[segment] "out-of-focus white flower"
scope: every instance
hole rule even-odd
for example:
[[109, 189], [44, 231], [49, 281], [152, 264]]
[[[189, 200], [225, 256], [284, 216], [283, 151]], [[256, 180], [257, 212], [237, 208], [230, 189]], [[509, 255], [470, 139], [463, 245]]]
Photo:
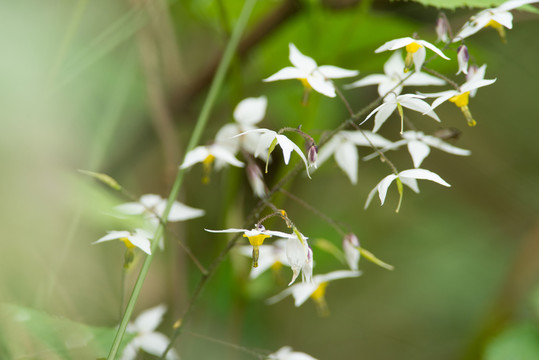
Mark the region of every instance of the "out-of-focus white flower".
[[[163, 214], [166, 207], [167, 200], [156, 194], [146, 194], [141, 196], [138, 202], [130, 202], [119, 205], [115, 207], [116, 210], [127, 215], [145, 215], [148, 219], [155, 220], [158, 224], [159, 219]], [[204, 210], [187, 206], [177, 201], [174, 201], [168, 215], [167, 221], [172, 222], [187, 220], [204, 216], [205, 212]]]
[[505, 31], [504, 27], [508, 29], [512, 29], [512, 22], [513, 16], [509, 11], [527, 4], [537, 3], [539, 0], [511, 0], [500, 5], [499, 7], [486, 9], [471, 17], [469, 21], [466, 22], [456, 36], [454, 37], [453, 42], [460, 41], [476, 33], [482, 29], [489, 26], [497, 30], [501, 38], [505, 43]]
[[299, 147], [284, 135], [278, 133], [272, 130], [266, 129], [254, 129], [243, 132], [237, 136], [240, 136], [251, 133], [259, 133], [263, 134], [259, 137], [257, 148], [254, 155], [256, 157], [263, 153], [267, 153], [266, 170], [267, 171], [269, 156], [273, 151], [278, 143], [281, 148], [285, 164], [289, 163], [292, 151], [295, 151], [301, 158], [305, 164], [307, 174], [310, 178], [308, 161]]
[[400, 197], [396, 212], [399, 211], [402, 199], [403, 191], [403, 184], [405, 184], [415, 192], [418, 193], [419, 189], [417, 183], [417, 179], [429, 180], [440, 184], [447, 187], [452, 186], [449, 184], [438, 175], [431, 171], [423, 169], [410, 169], [399, 172], [397, 175], [391, 174], [383, 178], [371, 191], [368, 196], [365, 206], [367, 208], [377, 191], [382, 205], [383, 205], [386, 197], [387, 191], [392, 182], [396, 180]]
[[[254, 125], [261, 121], [265, 116], [267, 105], [267, 98], [264, 96], [247, 98], [241, 101], [236, 107], [233, 114], [235, 122], [226, 124], [218, 131], [215, 137], [215, 143], [228, 149], [232, 154], [236, 154], [241, 147], [250, 154], [254, 154], [257, 146], [260, 134], [252, 133], [240, 138], [235, 136], [245, 131], [255, 129]], [[216, 168], [218, 169], [227, 163], [216, 158]]]
[[318, 66], [315, 60], [309, 57], [304, 55], [298, 50], [294, 44], [290, 43], [289, 48], [290, 52], [289, 59], [294, 67], [286, 67], [262, 81], [268, 82], [277, 80], [296, 79], [300, 80], [306, 88], [313, 89], [318, 92], [329, 97], [336, 97], [335, 87], [330, 79], [343, 78], [356, 76], [359, 72], [355, 70], [349, 70], [330, 65]]
[[[282, 266], [289, 266], [288, 260], [286, 254], [286, 247], [287, 239], [279, 239], [268, 245], [259, 245], [259, 258], [258, 267], [252, 267], [249, 275], [251, 279], [254, 279], [267, 270], [271, 268], [279, 268]], [[242, 246], [237, 249], [239, 253], [245, 256], [252, 257], [252, 246]]]
[[449, 33], [450, 26], [445, 15], [442, 15], [438, 17], [436, 25], [437, 41], [437, 42], [442, 41], [440, 42], [446, 43], [450, 40], [448, 35]]
[[[398, 149], [400, 146], [407, 145], [408, 149], [413, 161], [415, 168], [419, 168], [422, 162], [430, 153], [430, 147], [433, 147], [448, 153], [461, 156], [467, 156], [471, 155], [471, 151], [454, 146], [434, 136], [426, 135], [422, 132], [418, 131], [405, 131], [402, 135], [403, 139], [395, 142], [382, 149], [381, 152]], [[363, 158], [363, 160], [369, 160], [379, 155], [375, 152]]]
[[404, 71], [411, 69], [412, 63], [415, 64], [415, 70], [420, 71], [425, 60], [426, 54], [425, 48], [428, 48], [444, 59], [450, 60], [443, 52], [434, 45], [426, 41], [414, 39], [410, 37], [405, 37], [386, 42], [386, 43], [375, 50], [375, 53], [379, 53], [385, 51], [399, 49], [405, 47], [407, 54], [405, 61], [405, 66]]
[[205, 231], [216, 233], [239, 233], [244, 232], [243, 237], [246, 237], [253, 248], [253, 267], [258, 267], [259, 251], [260, 246], [262, 245], [265, 239], [274, 236], [287, 239], [296, 237], [296, 234], [289, 234], [282, 232], [278, 231], [266, 230], [263, 225], [258, 225], [252, 229], [242, 229], [232, 228], [221, 230], [215, 230], [205, 229]]
[[286, 255], [288, 263], [293, 272], [293, 275], [289, 285], [293, 284], [301, 271], [302, 274], [302, 282], [309, 282], [312, 280], [313, 260], [313, 253], [307, 243], [307, 238], [298, 232], [295, 236], [288, 238], [286, 246]]
[[398, 95], [401, 93], [404, 86], [442, 85], [444, 85], [445, 81], [434, 76], [421, 72], [416, 67], [416, 71], [411, 74], [408, 74], [404, 72], [405, 64], [400, 51], [395, 51], [384, 65], [384, 74], [375, 74], [369, 75], [355, 82], [345, 86], [348, 89], [365, 86], [378, 84], [378, 92], [380, 96], [386, 96], [390, 91]]
[[180, 169], [184, 169], [192, 166], [197, 163], [201, 162], [204, 167], [204, 176], [202, 181], [205, 183], [209, 183], [209, 175], [211, 171], [211, 164], [217, 159], [218, 159], [225, 163], [238, 167], [243, 167], [244, 163], [237, 159], [231, 151], [227, 147], [215, 144], [204, 146], [198, 146], [186, 154], [184, 161], [180, 166]]
[[268, 299], [267, 303], [272, 304], [277, 302], [290, 295], [292, 295], [294, 299], [294, 303], [296, 307], [300, 306], [310, 297], [314, 300], [321, 314], [327, 314], [327, 306], [324, 297], [326, 288], [329, 282], [335, 280], [339, 279], [357, 277], [361, 275], [361, 271], [340, 270], [321, 275], [315, 275], [312, 280], [312, 282], [304, 282], [295, 284], [276, 295]]
[[[137, 356], [138, 351], [141, 349], [150, 354], [157, 356], [161, 356], [169, 344], [169, 339], [162, 333], [155, 331], [158, 326], [162, 322], [163, 316], [166, 312], [166, 305], [159, 305], [141, 313], [133, 323], [129, 323], [127, 327], [127, 331], [136, 335], [124, 349], [120, 360], [134, 360]], [[167, 354], [166, 359], [171, 360], [178, 360], [179, 357], [175, 349], [170, 349]]]
[[432, 118], [439, 122], [441, 121], [429, 104], [422, 100], [427, 95], [422, 95], [408, 94], [396, 96], [391, 93], [384, 99], [384, 103], [373, 110], [360, 125], [364, 123], [376, 113], [374, 124], [373, 132], [377, 132], [380, 128], [394, 111], [398, 110], [401, 120], [401, 134], [403, 131], [403, 107], [419, 112]]
[[134, 233], [127, 231], [110, 231], [104, 236], [91, 244], [95, 244], [100, 243], [112, 240], [118, 240], [123, 241], [127, 249], [131, 249], [135, 247], [140, 249], [149, 255], [151, 255], [151, 242], [152, 234], [144, 230], [140, 229], [135, 229]]
[[475, 96], [475, 92], [478, 88], [490, 85], [496, 81], [496, 79], [483, 79], [484, 73], [484, 69], [482, 73], [478, 72], [456, 90], [449, 90], [436, 93], [420, 94], [428, 98], [432, 97], [436, 98], [429, 109], [431, 111], [444, 102], [448, 100], [453, 103], [458, 107], [459, 107], [466, 118], [469, 126], [475, 126], [476, 122], [473, 118], [468, 107], [469, 99], [472, 92]]
[[457, 51], [457, 58], [459, 67], [458, 72], [455, 74], [458, 75], [462, 72], [462, 73], [467, 74], [468, 70], [469, 53], [467, 48], [466, 45], [460, 45]]
[[267, 189], [265, 184], [263, 178], [262, 172], [258, 166], [254, 163], [249, 164], [246, 169], [248, 181], [255, 195], [260, 198], [264, 198], [267, 194]]
[[267, 359], [270, 360], [317, 360], [317, 359], [305, 353], [293, 351], [291, 347], [286, 346], [281, 348], [276, 352], [269, 355]]
[[358, 271], [358, 265], [360, 258], [360, 244], [358, 239], [356, 235], [352, 233], [349, 233], [344, 236], [342, 244], [343, 249], [346, 261], [349, 266], [351, 270]]
[[318, 156], [318, 164], [319, 166], [327, 160], [332, 154], [340, 168], [344, 171], [349, 178], [352, 184], [356, 184], [358, 175], [358, 152], [356, 146], [365, 146], [386, 147], [393, 143], [377, 134], [367, 131], [341, 131], [336, 134], [325, 144], [321, 147]]

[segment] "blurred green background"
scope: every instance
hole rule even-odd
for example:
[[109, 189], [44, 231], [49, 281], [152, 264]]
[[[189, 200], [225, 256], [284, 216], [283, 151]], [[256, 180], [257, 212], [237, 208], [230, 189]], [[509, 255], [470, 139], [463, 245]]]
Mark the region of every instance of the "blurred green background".
[[[89, 359], [105, 355], [119, 317], [123, 246], [115, 242], [92, 247], [91, 243], [109, 230], [122, 230], [126, 223], [108, 216], [113, 206], [127, 200], [76, 171], [80, 168], [110, 174], [134, 194], [156, 193], [166, 197], [218, 62], [243, 1], [82, 1], [6, 1], [0, 4], [0, 165], [0, 225], [3, 249], [0, 253], [0, 354], [2, 359]], [[484, 30], [465, 42], [477, 64], [487, 63], [487, 78], [497, 78], [496, 84], [480, 90], [469, 106], [479, 125], [469, 129], [460, 111], [448, 103], [436, 110], [445, 126], [463, 130], [455, 145], [472, 150], [472, 157], [456, 157], [434, 150], [422, 166], [436, 172], [453, 186], [449, 189], [423, 182], [419, 196], [406, 191], [400, 214], [394, 214], [398, 193], [391, 187], [386, 205], [380, 208], [375, 201], [367, 211], [362, 210], [367, 193], [389, 170], [380, 161], [360, 162], [358, 186], [352, 186], [332, 158], [308, 180], [301, 175], [287, 189], [335, 219], [349, 224], [365, 247], [396, 267], [393, 273], [362, 260], [363, 277], [330, 283], [326, 297], [332, 316], [319, 317], [312, 301], [297, 309], [290, 298], [269, 307], [263, 301], [285, 287], [270, 272], [253, 282], [248, 281], [249, 260], [233, 254], [222, 264], [204, 292], [177, 346], [183, 359], [250, 359], [254, 356], [195, 335], [199, 334], [267, 353], [287, 344], [321, 359], [539, 359], [539, 187], [539, 127], [538, 14], [517, 11], [505, 45], [494, 30]], [[308, 106], [301, 107], [302, 88], [297, 82], [262, 83], [262, 79], [288, 64], [288, 42], [321, 63], [361, 70], [361, 76], [379, 72], [390, 53], [374, 54], [374, 49], [389, 40], [418, 33], [424, 40], [433, 41], [438, 9], [412, 2], [314, 0], [310, 1], [267, 0], [258, 2], [202, 139], [207, 142], [223, 124], [232, 120], [232, 109], [244, 97], [266, 95], [269, 103], [263, 127], [301, 126], [316, 139], [348, 117], [341, 102], [313, 93]], [[180, 200], [207, 211], [206, 217], [171, 226], [207, 267], [225, 245], [226, 237], [205, 233], [202, 228], [240, 227], [255, 203], [241, 170], [231, 169], [213, 173], [210, 185], [202, 185], [200, 166], [189, 171]], [[168, 240], [166, 252], [156, 255], [134, 314], [163, 302], [170, 307], [161, 331], [169, 335], [172, 323], [182, 314], [201, 275], [174, 239]], [[329, 225], [293, 201], [279, 197], [278, 202], [308, 237], [326, 239], [340, 246], [341, 238]], [[11, 321], [12, 306], [31, 309], [44, 320], [30, 330]], [[357, 111], [376, 98], [375, 86], [344, 92]], [[68, 345], [59, 328], [81, 327], [97, 337]], [[315, 248], [316, 274], [343, 267], [333, 257]], [[476, 11], [463, 8], [446, 12], [455, 31]], [[389, 154], [400, 170], [412, 167], [408, 154], [403, 151]], [[380, 133], [393, 140], [398, 139], [398, 121], [389, 121]], [[452, 76], [457, 68], [436, 59], [431, 67]], [[286, 169], [277, 162], [267, 180], [272, 185]], [[416, 124], [428, 133], [440, 126], [420, 118]], [[130, 290], [138, 269], [129, 273], [125, 287]]]

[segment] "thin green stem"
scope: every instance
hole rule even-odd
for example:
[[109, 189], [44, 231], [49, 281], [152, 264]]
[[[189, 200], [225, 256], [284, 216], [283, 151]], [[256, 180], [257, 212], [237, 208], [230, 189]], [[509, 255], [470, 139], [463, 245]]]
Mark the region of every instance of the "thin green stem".
[[[204, 103], [191, 138], [186, 149], [186, 154], [193, 149], [199, 142], [209, 117], [211, 110], [224, 81], [226, 73], [228, 69], [242, 34], [246, 26], [256, 0], [246, 0], [237, 23], [234, 28], [230, 41], [227, 45], [206, 99]], [[145, 260], [138, 276], [121, 322], [117, 332], [107, 360], [115, 360], [128, 323], [148, 272], [161, 236], [163, 235], [164, 227], [173, 203], [177, 197], [183, 181], [185, 173], [185, 169], [179, 169], [172, 188], [169, 195], [165, 209], [162, 216], [163, 220], [158, 227], [154, 235], [151, 249], [153, 255], [148, 255]], [[165, 356], [172, 345], [172, 340], [164, 354]]]

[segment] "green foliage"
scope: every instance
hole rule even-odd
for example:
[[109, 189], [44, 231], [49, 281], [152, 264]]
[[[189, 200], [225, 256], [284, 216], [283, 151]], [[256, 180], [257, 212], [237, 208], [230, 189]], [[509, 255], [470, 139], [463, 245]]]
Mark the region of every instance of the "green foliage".
[[539, 359], [539, 330], [535, 324], [521, 324], [511, 327], [504, 331], [489, 344], [487, 346], [484, 357], [485, 360], [504, 360], [508, 359], [517, 360], [532, 360]]
[[[486, 8], [497, 7], [508, 0], [411, 0], [420, 3], [426, 6], [433, 6], [442, 9], [451, 9], [451, 10], [464, 7], [475, 8]], [[537, 10], [530, 6], [526, 6], [522, 8], [531, 12], [537, 12]]]
[[[0, 329], [0, 357], [4, 359], [13, 358], [68, 359], [95, 358], [105, 356], [109, 351], [116, 329], [112, 328], [89, 326], [66, 319], [54, 316], [41, 311], [16, 305], [3, 303], [0, 307], [0, 318], [2, 322]], [[127, 335], [121, 345], [121, 351], [134, 335]]]

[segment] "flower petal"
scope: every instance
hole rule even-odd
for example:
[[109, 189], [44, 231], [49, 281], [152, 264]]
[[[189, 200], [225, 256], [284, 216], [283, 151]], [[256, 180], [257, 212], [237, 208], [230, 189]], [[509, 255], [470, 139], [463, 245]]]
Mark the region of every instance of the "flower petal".
[[324, 66], [319, 66], [316, 71], [320, 72], [325, 78], [330, 79], [342, 78], [351, 77], [357, 76], [360, 72], [356, 70], [350, 70], [330, 65], [322, 65]]
[[[146, 352], [153, 355], [157, 356], [161, 356], [167, 347], [169, 343], [169, 339], [164, 335], [160, 333], [156, 332], [145, 334], [139, 338], [139, 343], [141, 348]], [[174, 349], [171, 349], [167, 354], [166, 359], [171, 360], [180, 359]]]
[[422, 141], [430, 146], [441, 150], [451, 154], [463, 156], [467, 156], [471, 155], [471, 151], [454, 146], [436, 137], [427, 135], [423, 137]]
[[184, 169], [192, 166], [197, 163], [204, 161], [210, 154], [208, 150], [205, 146], [198, 146], [186, 154], [186, 155], [183, 162], [180, 166], [180, 169]]
[[149, 255], [151, 255], [151, 243], [148, 237], [144, 236], [140, 234], [135, 234], [127, 237], [128, 240], [135, 246], [143, 251]]
[[384, 204], [388, 188], [390, 185], [397, 177], [395, 174], [390, 174], [381, 180], [377, 187], [378, 189], [379, 197], [382, 205]]
[[365, 76], [365, 77], [361, 79], [350, 84], [344, 85], [345, 90], [346, 89], [350, 89], [359, 87], [372, 85], [379, 84], [388, 78], [384, 75], [380, 74], [373, 74], [371, 75]]
[[238, 167], [244, 167], [245, 164], [236, 158], [227, 148], [217, 145], [213, 144], [215, 145], [211, 145], [210, 152], [216, 159], [219, 159], [231, 165]]
[[421, 40], [416, 41], [420, 44], [433, 51], [441, 57], [447, 60], [450, 60], [450, 58], [446, 56], [445, 55], [443, 52], [434, 45], [429, 42], [422, 40]]
[[407, 177], [416, 179], [420, 179], [429, 180], [440, 184], [447, 187], [448, 187], [452, 186], [449, 184], [438, 175], [431, 171], [423, 169], [409, 169], [411, 170], [406, 170], [399, 173], [399, 177]]
[[424, 101], [420, 99], [410, 97], [408, 98], [403, 98], [399, 99], [400, 104], [404, 107], [419, 112], [432, 118], [440, 122], [440, 120], [436, 113], [432, 110], [430, 105]]
[[396, 103], [390, 102], [392, 103], [386, 103], [381, 106], [375, 117], [374, 126], [372, 131], [373, 133], [377, 132], [380, 128], [394, 111], [397, 107]]
[[233, 114], [235, 120], [240, 123], [248, 125], [253, 125], [261, 121], [264, 117], [266, 112], [267, 104], [267, 99], [264, 95], [259, 97], [253, 97], [247, 98], [241, 101], [236, 107]]
[[339, 279], [358, 277], [362, 275], [362, 271], [352, 270], [337, 270], [339, 271], [334, 271], [326, 274], [318, 275], [314, 276], [314, 281], [318, 283], [327, 282]]
[[301, 53], [293, 43], [289, 43], [289, 59], [292, 64], [298, 69], [307, 73], [311, 73], [317, 66], [317, 63], [312, 58], [305, 55]]
[[130, 236], [131, 234], [127, 231], [108, 231], [107, 234], [91, 244], [94, 244], [103, 242], [117, 239]]
[[200, 217], [205, 215], [205, 211], [201, 209], [193, 208], [176, 201], [174, 201], [168, 216], [168, 221], [173, 222], [178, 221], [182, 221]]
[[415, 168], [418, 168], [421, 164], [424, 159], [429, 155], [430, 151], [430, 147], [422, 142], [420, 141], [410, 141], [407, 146], [410, 154], [412, 158], [414, 165]]
[[301, 71], [294, 67], [285, 67], [274, 74], [265, 79], [261, 81], [268, 82], [276, 81], [280, 80], [297, 79], [305, 78], [306, 77], [308, 73]]
[[350, 180], [352, 184], [357, 184], [358, 170], [358, 155], [356, 146], [350, 142], [343, 142], [340, 147], [336, 150], [335, 155], [335, 159], [340, 168], [346, 173]]
[[134, 322], [134, 324], [138, 332], [153, 332], [159, 325], [162, 321], [163, 317], [167, 310], [166, 305], [162, 304], [146, 310], [141, 313]]
[[307, 76], [306, 80], [313, 89], [318, 92], [329, 97], [336, 97], [335, 87], [334, 87], [333, 83], [329, 80], [324, 79], [324, 77], [317, 73]]
[[409, 44], [416, 41], [412, 38], [410, 37], [405, 37], [403, 38], [395, 39], [387, 42], [375, 50], [375, 53], [378, 53], [389, 50], [396, 50], [396, 49], [404, 47]]

